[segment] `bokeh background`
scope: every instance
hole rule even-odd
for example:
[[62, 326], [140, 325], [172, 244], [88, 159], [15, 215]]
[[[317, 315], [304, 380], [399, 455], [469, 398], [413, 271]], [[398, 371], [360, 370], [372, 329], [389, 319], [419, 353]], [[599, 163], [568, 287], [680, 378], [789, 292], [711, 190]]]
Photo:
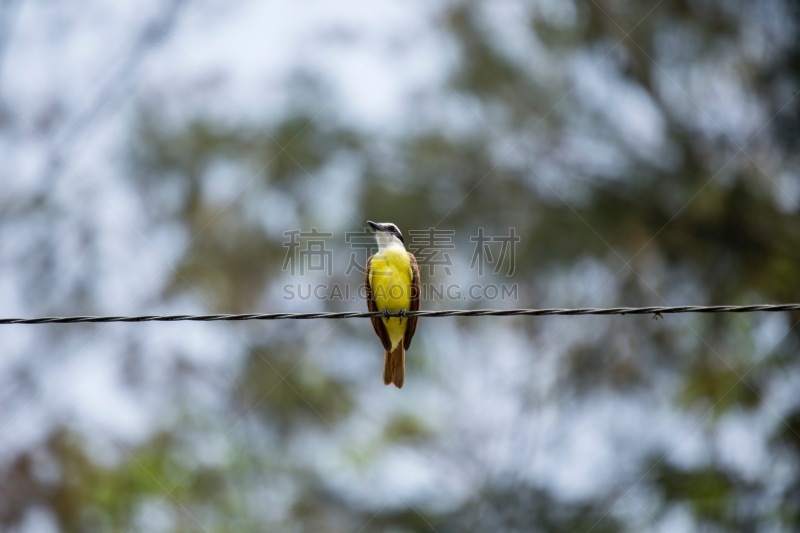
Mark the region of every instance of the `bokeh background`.
[[[0, 11], [0, 316], [365, 310], [361, 298], [286, 297], [299, 286], [359, 287], [363, 276], [349, 267], [355, 248], [348, 235], [364, 231], [367, 219], [396, 222], [404, 231], [448, 230], [447, 268], [423, 269], [423, 282], [440, 286], [506, 285], [518, 291], [509, 299], [430, 297], [424, 309], [782, 303], [800, 302], [800, 9], [794, 0], [629, 2], [548, 0], [278, 2], [187, 0], [121, 2], [6, 0]], [[524, 531], [563, 532], [666, 531], [798, 531], [800, 521], [800, 313], [781, 314], [431, 319], [421, 321], [409, 355], [405, 389], [381, 385], [381, 347], [367, 320], [0, 326], [0, 531], [93, 531]], [[331, 270], [287, 268], [287, 232], [323, 231]], [[473, 236], [510, 234], [519, 235], [510, 268], [476, 270]]]

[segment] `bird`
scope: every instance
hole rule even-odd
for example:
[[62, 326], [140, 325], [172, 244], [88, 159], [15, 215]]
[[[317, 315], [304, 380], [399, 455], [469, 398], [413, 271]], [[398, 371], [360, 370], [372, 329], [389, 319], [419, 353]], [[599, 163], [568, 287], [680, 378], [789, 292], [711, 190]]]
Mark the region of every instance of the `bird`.
[[[397, 313], [419, 310], [420, 284], [420, 277], [418, 265], [415, 256], [406, 250], [403, 236], [396, 224], [368, 221], [369, 226], [374, 230], [379, 250], [368, 259], [365, 278], [367, 306], [370, 312]], [[384, 360], [383, 381], [385, 385], [393, 384], [398, 388], [403, 388], [405, 373], [405, 354], [416, 331], [417, 317], [394, 317], [380, 316], [371, 318], [372, 325], [384, 348]]]

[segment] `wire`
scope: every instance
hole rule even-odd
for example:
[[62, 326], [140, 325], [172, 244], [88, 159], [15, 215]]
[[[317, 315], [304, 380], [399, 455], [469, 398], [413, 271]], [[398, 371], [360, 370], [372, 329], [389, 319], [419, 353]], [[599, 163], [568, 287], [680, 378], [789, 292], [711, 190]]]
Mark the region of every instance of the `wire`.
[[561, 308], [496, 310], [492, 309], [424, 311], [410, 311], [395, 313], [365, 312], [274, 313], [191, 315], [98, 316], [45, 317], [35, 318], [0, 318], [0, 325], [17, 324], [46, 324], [136, 322], [225, 321], [336, 319], [388, 317], [426, 317], [430, 318], [449, 317], [502, 316], [625, 315], [653, 314], [653, 318], [661, 318], [661, 314], [696, 313], [736, 313], [800, 311], [800, 304], [781, 304], [775, 305], [722, 306], [637, 307], [595, 308], [579, 308], [565, 309]]

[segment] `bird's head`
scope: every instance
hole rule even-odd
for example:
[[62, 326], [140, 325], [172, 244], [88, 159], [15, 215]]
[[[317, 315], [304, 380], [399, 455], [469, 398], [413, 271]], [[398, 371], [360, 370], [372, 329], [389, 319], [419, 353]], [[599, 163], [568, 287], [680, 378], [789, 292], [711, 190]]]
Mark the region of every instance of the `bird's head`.
[[388, 222], [380, 223], [378, 222], [368, 221], [368, 224], [372, 227], [375, 232], [379, 250], [383, 250], [393, 245], [398, 245], [404, 248], [404, 239], [402, 234], [398, 227], [394, 223]]

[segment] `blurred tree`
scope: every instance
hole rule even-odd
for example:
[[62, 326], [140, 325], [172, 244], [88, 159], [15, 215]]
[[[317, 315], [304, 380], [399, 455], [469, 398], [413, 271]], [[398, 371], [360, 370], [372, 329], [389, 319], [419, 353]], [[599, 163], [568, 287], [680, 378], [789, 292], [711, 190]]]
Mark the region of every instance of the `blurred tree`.
[[[286, 231], [316, 227], [334, 234], [328, 243], [337, 258], [348, 255], [343, 233], [361, 231], [367, 219], [393, 220], [403, 229], [449, 228], [455, 230], [454, 277], [445, 280], [435, 268], [430, 283], [517, 284], [518, 306], [732, 304], [800, 301], [800, 175], [800, 9], [793, 1], [763, 0], [742, 6], [716, 1], [635, 4], [599, 0], [583, 3], [534, 2], [453, 2], [432, 12], [432, 32], [455, 56], [437, 91], [411, 99], [402, 125], [375, 132], [334, 111], [324, 73], [297, 73], [285, 111], [255, 119], [198, 112], [178, 118], [164, 111], [181, 106], [168, 96], [145, 94], [127, 137], [123, 188], [139, 205], [146, 256], [169, 250], [158, 277], [130, 280], [155, 289], [146, 308], [193, 306], [221, 313], [284, 308], [359, 309], [363, 302], [327, 298], [285, 302], [281, 289], [298, 278], [285, 271]], [[129, 530], [214, 531], [626, 531], [630, 530], [793, 531], [800, 527], [800, 406], [796, 392], [800, 378], [798, 313], [778, 316], [673, 316], [657, 321], [629, 317], [423, 321], [409, 360], [409, 386], [398, 395], [380, 387], [380, 351], [366, 322], [215, 325], [216, 345], [200, 333], [167, 325], [125, 330], [109, 350], [124, 362], [124, 381], [138, 403], [157, 406], [154, 427], [132, 443], [102, 428], [114, 452], [96, 453], [84, 427], [59, 419], [41, 441], [0, 459], [0, 523], [9, 528], [29, 523], [31, 513], [44, 509], [63, 531]], [[76, 225], [78, 246], [65, 250], [51, 227], [77, 205], [58, 205], [49, 186], [61, 170], [47, 165], [45, 186], [8, 193], [0, 221], [27, 227], [31, 247], [3, 249], [3, 267], [13, 266], [29, 294], [43, 302], [38, 312], [116, 309], [97, 288], [103, 261], [90, 257], [72, 277], [84, 291], [54, 290], [65, 278], [62, 267], [103, 237], [90, 220]], [[469, 269], [477, 227], [499, 236], [513, 227], [519, 236], [512, 277]], [[36, 358], [3, 369], [3, 409], [25, 412], [14, 396], [37, 398], [43, 366]], [[50, 330], [32, 345], [43, 352], [72, 357], [101, 330]], [[338, 264], [330, 278], [317, 271], [301, 278], [306, 285], [358, 286], [362, 274], [344, 275]], [[426, 300], [424, 308], [484, 307], [484, 301]], [[225, 357], [221, 364], [195, 355], [206, 342]]]

